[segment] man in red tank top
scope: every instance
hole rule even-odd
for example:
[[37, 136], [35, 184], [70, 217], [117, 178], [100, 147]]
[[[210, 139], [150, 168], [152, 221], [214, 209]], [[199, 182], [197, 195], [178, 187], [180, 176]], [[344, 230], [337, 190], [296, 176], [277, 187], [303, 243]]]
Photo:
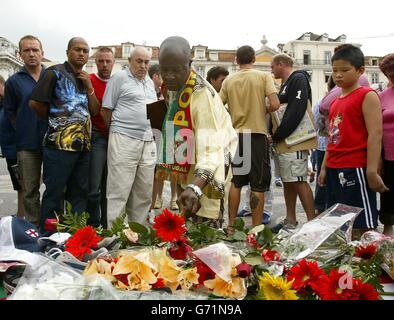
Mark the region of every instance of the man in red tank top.
[[100, 112], [96, 115], [91, 117], [92, 125], [91, 151], [90, 162], [90, 171], [89, 188], [87, 210], [90, 216], [88, 223], [96, 228], [101, 225], [105, 228], [107, 225], [107, 219], [106, 208], [107, 204], [106, 197], [107, 158], [108, 129], [103, 120], [101, 113], [103, 96], [106, 88], [107, 83], [110, 78], [115, 61], [113, 51], [107, 47], [100, 47], [96, 53], [95, 61], [97, 68], [97, 74], [90, 74], [90, 78], [98, 101], [100, 106]]
[[357, 217], [354, 223], [354, 229], [359, 229], [358, 233], [377, 228], [377, 215], [376, 192], [385, 192], [387, 189], [378, 173], [378, 165], [381, 153], [382, 127], [382, 117], [379, 97], [372, 89], [360, 86], [358, 80], [364, 71], [364, 56], [360, 48], [347, 44], [337, 48], [332, 59], [333, 79], [337, 86], [342, 89], [342, 94], [331, 103], [329, 114], [329, 140], [321, 171], [317, 182], [323, 187], [327, 182], [327, 202], [329, 206], [340, 203], [358, 207], [365, 209]]

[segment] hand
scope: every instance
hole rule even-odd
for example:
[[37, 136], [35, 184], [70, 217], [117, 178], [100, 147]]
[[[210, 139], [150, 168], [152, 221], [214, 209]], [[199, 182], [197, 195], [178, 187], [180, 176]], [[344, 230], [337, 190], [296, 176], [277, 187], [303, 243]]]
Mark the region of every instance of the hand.
[[82, 80], [83, 83], [86, 90], [89, 92], [93, 90], [93, 86], [91, 82], [89, 73], [88, 73], [85, 71], [80, 71], [77, 77], [78, 79]]
[[178, 197], [177, 203], [180, 209], [184, 213], [186, 217], [189, 217], [195, 215], [201, 207], [201, 204], [199, 199], [195, 193], [190, 188], [186, 188], [182, 193], [179, 198]]
[[312, 170], [309, 172], [309, 182], [311, 183], [315, 180], [315, 176], [316, 172]]
[[381, 177], [376, 173], [367, 173], [368, 186], [372, 191], [382, 193], [388, 191], [390, 191], [384, 183]]
[[272, 137], [271, 135], [267, 135], [267, 139], [268, 145], [272, 145], [273, 142]]
[[322, 187], [326, 186], [326, 169], [321, 168], [320, 175], [319, 173], [318, 179], [317, 181], [319, 186]]

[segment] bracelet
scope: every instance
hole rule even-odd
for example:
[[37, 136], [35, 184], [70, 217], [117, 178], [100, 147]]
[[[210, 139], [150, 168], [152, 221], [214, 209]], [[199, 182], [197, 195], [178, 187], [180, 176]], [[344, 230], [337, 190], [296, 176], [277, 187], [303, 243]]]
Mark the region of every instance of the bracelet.
[[201, 198], [203, 194], [201, 190], [201, 188], [194, 184], [190, 184], [185, 188], [190, 188], [196, 195], [198, 198], [199, 199]]
[[88, 93], [89, 96], [91, 96], [95, 93], [95, 89], [93, 88], [91, 92], [92, 93]]

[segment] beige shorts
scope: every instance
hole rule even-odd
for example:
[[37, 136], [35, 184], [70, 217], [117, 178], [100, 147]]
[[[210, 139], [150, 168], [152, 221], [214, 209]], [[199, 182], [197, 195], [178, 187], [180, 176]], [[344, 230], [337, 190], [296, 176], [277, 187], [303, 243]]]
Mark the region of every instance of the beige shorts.
[[283, 182], [298, 182], [307, 181], [308, 173], [308, 157], [309, 153], [308, 149], [303, 151], [299, 151], [290, 153], [285, 153], [277, 155], [278, 159], [279, 169], [280, 175]]

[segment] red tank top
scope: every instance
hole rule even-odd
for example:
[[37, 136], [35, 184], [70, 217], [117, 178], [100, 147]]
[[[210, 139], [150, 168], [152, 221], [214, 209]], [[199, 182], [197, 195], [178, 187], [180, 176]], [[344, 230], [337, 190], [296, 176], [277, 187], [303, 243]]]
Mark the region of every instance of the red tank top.
[[338, 97], [331, 103], [329, 114], [329, 140], [327, 148], [328, 153], [326, 166], [332, 168], [365, 168], [367, 165], [367, 144], [368, 134], [362, 110], [362, 106], [365, 96], [369, 92], [374, 90], [366, 87], [359, 87], [344, 97]]
[[92, 124], [94, 128], [98, 129], [105, 137], [108, 137], [108, 130], [102, 118], [100, 113], [102, 106], [102, 101], [103, 97], [106, 87], [107, 82], [104, 81], [99, 78], [94, 74], [90, 74], [90, 78], [95, 91], [95, 93], [100, 105], [99, 108], [99, 113], [96, 115], [91, 117]]

